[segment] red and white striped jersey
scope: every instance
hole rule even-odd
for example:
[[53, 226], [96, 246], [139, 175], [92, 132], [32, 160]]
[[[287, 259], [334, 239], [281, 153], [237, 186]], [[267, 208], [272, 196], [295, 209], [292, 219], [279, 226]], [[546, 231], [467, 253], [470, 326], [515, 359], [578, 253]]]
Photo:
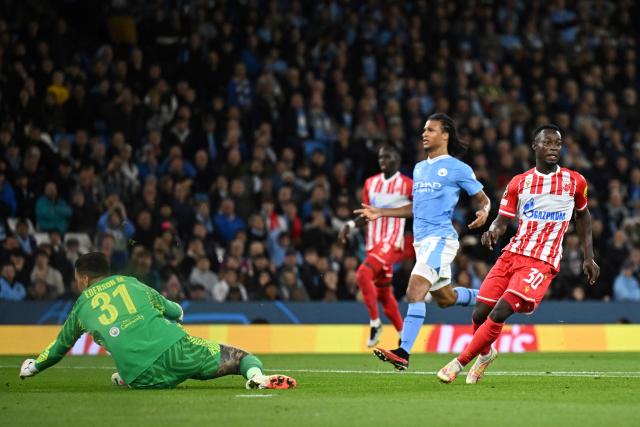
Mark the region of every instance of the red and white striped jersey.
[[558, 270], [562, 253], [562, 242], [574, 210], [584, 210], [587, 206], [587, 184], [585, 178], [577, 172], [564, 168], [558, 167], [557, 172], [546, 175], [539, 172], [534, 168], [522, 174], [515, 176], [509, 183], [500, 204], [499, 214], [509, 218], [518, 217], [518, 230], [504, 250], [538, 259], [548, 263]]
[[[383, 173], [381, 173], [370, 177], [365, 181], [362, 198], [364, 203], [368, 204], [375, 207], [388, 208], [400, 207], [411, 203], [412, 199], [412, 179], [398, 172], [386, 180]], [[404, 244], [404, 231], [406, 220], [405, 218], [398, 218], [384, 217], [368, 223], [366, 243], [366, 250], [369, 251], [378, 244], [383, 242], [388, 243], [396, 248], [403, 248]]]

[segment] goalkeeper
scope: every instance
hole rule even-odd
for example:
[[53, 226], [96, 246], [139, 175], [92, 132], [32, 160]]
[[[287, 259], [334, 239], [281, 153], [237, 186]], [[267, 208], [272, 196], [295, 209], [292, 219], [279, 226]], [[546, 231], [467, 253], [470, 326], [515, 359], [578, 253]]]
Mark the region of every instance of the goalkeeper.
[[99, 252], [92, 252], [79, 257], [75, 265], [75, 278], [79, 287], [83, 291], [75, 303], [58, 336], [36, 359], [28, 359], [23, 362], [20, 372], [20, 378], [30, 377], [56, 364], [69, 350], [84, 332], [91, 334], [94, 340], [111, 353], [118, 371], [112, 375], [112, 383], [136, 388], [173, 388], [187, 379], [207, 380], [227, 375], [241, 374], [246, 380], [247, 389], [274, 389], [293, 388], [297, 385], [295, 379], [282, 375], [263, 375], [261, 361], [256, 357], [238, 348], [206, 341], [201, 338], [190, 336], [176, 321], [181, 321], [183, 316], [182, 308], [176, 303], [169, 301], [154, 290], [132, 277], [117, 275], [109, 275], [109, 264], [105, 255]]

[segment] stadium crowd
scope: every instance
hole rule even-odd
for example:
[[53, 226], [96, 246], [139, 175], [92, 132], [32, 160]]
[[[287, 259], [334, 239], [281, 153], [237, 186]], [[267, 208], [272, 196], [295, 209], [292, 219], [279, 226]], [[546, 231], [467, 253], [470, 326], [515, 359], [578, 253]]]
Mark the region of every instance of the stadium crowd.
[[[469, 148], [465, 156], [493, 202], [492, 220], [508, 179], [533, 166], [529, 132], [541, 123], [555, 122], [565, 131], [561, 165], [580, 171], [588, 180], [596, 259], [603, 271], [598, 286], [586, 287], [579, 241], [572, 229], [566, 236], [561, 272], [550, 288], [551, 299], [640, 300], [640, 107], [638, 99], [638, 7], [631, 1], [401, 1], [193, 1], [35, 2], [9, 0], [0, 5], [0, 300], [75, 298], [72, 262], [91, 245], [109, 256], [115, 271], [131, 274], [174, 300], [244, 301], [249, 300], [333, 301], [359, 298], [354, 273], [364, 254], [363, 235], [355, 232], [346, 248], [335, 237], [358, 203], [364, 179], [377, 172], [377, 150], [381, 143], [393, 144], [403, 155], [402, 171], [410, 176], [414, 163], [424, 158], [420, 137], [426, 116], [438, 110], [454, 117]], [[491, 254], [479, 245], [479, 235], [466, 229], [474, 211], [464, 199], [454, 215], [462, 246], [455, 263], [455, 284], [477, 288], [503, 245]], [[413, 264], [398, 264], [393, 283], [398, 296], [402, 296]]]

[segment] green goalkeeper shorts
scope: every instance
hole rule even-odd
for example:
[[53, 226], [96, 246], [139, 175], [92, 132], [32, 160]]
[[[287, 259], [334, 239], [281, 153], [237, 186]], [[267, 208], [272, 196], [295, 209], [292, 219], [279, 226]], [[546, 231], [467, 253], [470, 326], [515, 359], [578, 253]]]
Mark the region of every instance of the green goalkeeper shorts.
[[186, 335], [168, 349], [148, 368], [144, 371], [129, 385], [133, 388], [171, 388], [188, 379], [208, 380], [213, 378], [219, 368], [221, 355], [219, 344], [210, 342], [201, 338]]

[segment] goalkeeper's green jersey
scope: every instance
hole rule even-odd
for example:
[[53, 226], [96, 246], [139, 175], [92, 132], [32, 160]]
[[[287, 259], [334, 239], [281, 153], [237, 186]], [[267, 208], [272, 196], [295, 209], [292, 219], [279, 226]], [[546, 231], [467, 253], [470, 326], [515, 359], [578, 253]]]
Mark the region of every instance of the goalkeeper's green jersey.
[[55, 364], [65, 355], [84, 332], [90, 333], [95, 341], [111, 353], [119, 373], [126, 383], [130, 384], [166, 350], [187, 334], [182, 327], [174, 322], [182, 315], [182, 309], [178, 304], [168, 300], [153, 289], [132, 277], [117, 275], [112, 275], [93, 284], [83, 291], [75, 303], [58, 336], [37, 359], [36, 368], [41, 371]]

